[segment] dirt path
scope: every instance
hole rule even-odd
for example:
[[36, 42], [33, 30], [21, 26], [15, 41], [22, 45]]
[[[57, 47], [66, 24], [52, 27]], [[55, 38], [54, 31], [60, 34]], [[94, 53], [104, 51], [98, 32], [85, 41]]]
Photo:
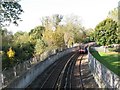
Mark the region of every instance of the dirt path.
[[[81, 86], [81, 83], [84, 83], [83, 84], [84, 88], [98, 88], [98, 86], [95, 81], [92, 74], [91, 73], [89, 69], [87, 55], [84, 55], [82, 60], [81, 63], [81, 77], [80, 77], [79, 69], [79, 65], [81, 56], [79, 56], [74, 68], [72, 81], [72, 85], [73, 87], [71, 88], [81, 88], [80, 84]], [[81, 78], [82, 78], [82, 82], [81, 81], [80, 78]]]
[[83, 58], [83, 60], [81, 62], [82, 66], [81, 67], [82, 70], [81, 71], [83, 84], [85, 88], [98, 88], [98, 86], [95, 81], [91, 72], [90, 71], [88, 64], [88, 59], [87, 58], [88, 56], [86, 54]]

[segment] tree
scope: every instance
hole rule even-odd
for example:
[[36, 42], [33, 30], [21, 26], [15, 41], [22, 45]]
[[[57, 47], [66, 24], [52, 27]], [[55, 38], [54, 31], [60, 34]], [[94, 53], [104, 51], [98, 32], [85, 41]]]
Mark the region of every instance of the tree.
[[45, 32], [43, 34], [43, 39], [45, 42], [45, 44], [46, 42], [48, 46], [51, 46], [53, 41], [52, 37], [53, 31], [51, 30], [45, 30]]
[[39, 55], [43, 53], [45, 50], [46, 45], [45, 44], [43, 40], [39, 39], [38, 38], [35, 46], [35, 54]]
[[68, 47], [72, 45], [73, 45], [74, 41], [74, 34], [71, 32], [66, 32], [65, 31], [64, 36], [65, 45]]
[[52, 47], [50, 46], [55, 47], [60, 47], [64, 46], [64, 37], [62, 36], [64, 36], [63, 32], [60, 31], [62, 30], [51, 31], [53, 30], [46, 30], [43, 34], [43, 39], [47, 44], [49, 48], [49, 46]]
[[44, 16], [46, 17], [42, 17], [41, 20], [42, 26], [44, 26], [46, 30], [49, 30], [50, 28], [50, 23], [51, 21], [49, 16]]
[[37, 39], [42, 39], [43, 33], [45, 31], [45, 27], [41, 26], [38, 26], [36, 27], [29, 32], [30, 37], [31, 41], [35, 42], [35, 44]]
[[43, 17], [41, 21], [43, 26], [45, 27], [45, 30], [43, 34], [43, 38], [45, 42], [45, 44], [46, 42], [49, 48], [49, 46], [52, 47], [50, 46], [55, 47], [59, 47], [64, 46], [63, 32], [62, 31], [60, 25], [60, 23], [63, 18], [63, 16], [58, 14], [53, 14], [55, 15]]
[[89, 42], [94, 41], [94, 34], [95, 30], [91, 28], [89, 28], [86, 30], [86, 34], [88, 41]]
[[109, 11], [108, 16], [107, 17], [112, 19], [117, 22], [118, 22], [118, 8], [114, 8], [113, 10]]
[[1, 34], [2, 38], [0, 38], [2, 41], [2, 45], [1, 43], [2, 47], [1, 45], [2, 49], [6, 50], [9, 46], [10, 47], [13, 42], [13, 36], [12, 32], [8, 31], [6, 28], [2, 29], [1, 27], [0, 32], [0, 36]]
[[108, 18], [104, 20], [97, 25], [95, 29], [95, 37], [94, 37], [97, 43], [99, 43], [99, 44], [104, 46], [116, 43], [119, 43], [120, 41], [118, 38], [118, 32], [117, 34], [118, 30], [117, 28], [118, 28], [117, 22], [114, 21], [110, 18]]
[[64, 45], [64, 39], [63, 35], [64, 35], [61, 31], [57, 31], [52, 34], [53, 41], [53, 45], [59, 48], [60, 47], [64, 47], [65, 43]]
[[19, 31], [21, 32], [16, 32], [14, 35], [14, 44], [20, 44], [30, 42], [30, 37], [28, 33], [27, 32], [23, 32]]
[[64, 32], [65, 34], [64, 35], [65, 43], [68, 44], [70, 37], [71, 39], [71, 41], [70, 42], [74, 44], [75, 43], [83, 42], [82, 41], [84, 34], [84, 29], [81, 24], [81, 20], [80, 17], [79, 17], [75, 15], [71, 15], [68, 17], [66, 17], [65, 22], [64, 28]]
[[[120, 38], [120, 21], [119, 23], [120, 19], [120, 15], [119, 17], [120, 13], [120, 5], [117, 5], [119, 6], [113, 9], [114, 10], [109, 11], [108, 16], [108, 17], [117, 22], [118, 26], [116, 33], [118, 37], [116, 40], [116, 42], [119, 42]], [[111, 36], [111, 40], [112, 38], [114, 36]]]
[[42, 17], [41, 21], [42, 23], [42, 27], [43, 25], [46, 29], [47, 30], [52, 30], [52, 28], [58, 29], [57, 28], [59, 24], [63, 18], [63, 16], [58, 14], [55, 14], [51, 16]]
[[56, 14], [52, 16], [52, 18], [53, 28], [54, 26], [56, 30], [59, 24], [63, 18], [63, 16], [58, 14]]
[[[68, 44], [72, 44], [81, 42], [84, 36], [85, 39], [85, 34], [86, 36], [83, 26], [82, 28], [80, 17], [73, 15], [72, 14], [69, 18], [68, 16], [65, 18], [62, 17], [64, 16], [57, 14], [54, 15], [50, 17], [51, 16], [49, 16], [42, 18], [41, 23], [42, 21], [42, 25], [46, 28], [43, 36], [44, 40], [50, 45], [53, 45], [53, 43], [55, 43], [54, 39], [55, 40], [62, 36], [63, 34], [64, 38], [63, 36], [64, 40], [64, 44], [63, 47], [64, 45], [68, 46]], [[58, 28], [62, 34], [61, 35], [59, 36], [57, 33], [56, 31], [58, 31]], [[62, 20], [64, 20], [64, 24], [63, 25]], [[59, 37], [56, 38], [56, 35], [58, 35]], [[55, 45], [56, 47], [58, 44]]]
[[13, 0], [12, 2], [8, 2], [2, 1], [0, 3], [0, 26], [2, 26], [9, 25], [11, 22], [17, 25], [18, 25], [18, 22], [16, 21], [21, 20], [20, 15], [21, 13], [22, 15], [23, 11], [20, 4], [19, 5], [18, 1]]

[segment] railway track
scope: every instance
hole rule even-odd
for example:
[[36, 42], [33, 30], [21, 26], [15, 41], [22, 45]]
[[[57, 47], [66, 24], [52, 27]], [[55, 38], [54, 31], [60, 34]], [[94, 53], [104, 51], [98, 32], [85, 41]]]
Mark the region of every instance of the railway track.
[[71, 58], [68, 60], [63, 69], [59, 77], [58, 78], [57, 86], [56, 87], [57, 89], [64, 88], [64, 89], [67, 88], [71, 88], [71, 79], [72, 75], [71, 77], [73, 70], [73, 68], [75, 64], [77, 57], [78, 59], [79, 53], [78, 53], [74, 56], [75, 57], [71, 59]]
[[84, 90], [84, 86], [82, 80], [82, 78], [81, 69], [82, 71], [81, 66], [82, 66], [81, 63], [82, 60], [84, 55], [81, 55], [80, 59], [78, 60], [80, 60], [79, 63], [79, 67], [80, 79], [80, 88], [83, 88]]
[[80, 88], [84, 88], [83, 87], [81, 76], [81, 61], [83, 57], [83, 53], [81, 56], [80, 53], [77, 51], [73, 53], [71, 53], [62, 58], [59, 58], [61, 59], [56, 61], [58, 62], [56, 62], [48, 68], [47, 69], [45, 72], [44, 71], [42, 75], [41, 73], [41, 77], [36, 78], [39, 79], [36, 87], [33, 87], [32, 83], [28, 88], [38, 88], [42, 89], [47, 88], [53, 88], [58, 90], [62, 88], [65, 89], [69, 88], [69, 89], [73, 88], [72, 83], [74, 83], [72, 79], [75, 76], [73, 76], [75, 64], [76, 64], [76, 61], [78, 61], [78, 57], [80, 57], [79, 62], [79, 71], [80, 75], [79, 73], [80, 80], [78, 81], [80, 81], [79, 85], [80, 83]]

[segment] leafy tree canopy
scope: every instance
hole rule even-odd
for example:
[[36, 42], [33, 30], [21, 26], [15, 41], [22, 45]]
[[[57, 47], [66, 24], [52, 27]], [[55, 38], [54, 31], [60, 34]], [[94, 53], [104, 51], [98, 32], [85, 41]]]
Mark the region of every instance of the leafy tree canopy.
[[63, 18], [63, 16], [58, 14], [55, 14], [51, 16], [46, 16], [41, 18], [42, 27], [43, 26], [47, 29], [45, 30], [50, 30], [54, 27], [56, 30]]
[[97, 25], [95, 29], [95, 35], [94, 33], [95, 37], [94, 37], [98, 44], [99, 43], [101, 45], [105, 45], [103, 46], [116, 43], [119, 43], [120, 41], [118, 38], [118, 32], [117, 34], [118, 30], [118, 27], [117, 22], [116, 22], [110, 18], [108, 18], [104, 20]]
[[11, 2], [5, 2], [4, 0], [0, 2], [0, 26], [2, 26], [9, 25], [11, 22], [17, 25], [18, 25], [18, 22], [16, 21], [21, 20], [20, 15], [21, 13], [22, 15], [23, 11], [20, 4], [19, 5], [18, 1], [14, 0]]
[[114, 8], [113, 10], [109, 11], [108, 16], [107, 17], [112, 19], [117, 22], [118, 22], [118, 8]]
[[39, 55], [43, 53], [45, 49], [46, 46], [43, 40], [39, 39], [38, 38], [35, 46], [35, 54], [38, 54]]
[[38, 26], [36, 27], [29, 32], [29, 33], [31, 40], [36, 42], [37, 39], [41, 39], [43, 35], [44, 30], [45, 32], [45, 27], [41, 26]]

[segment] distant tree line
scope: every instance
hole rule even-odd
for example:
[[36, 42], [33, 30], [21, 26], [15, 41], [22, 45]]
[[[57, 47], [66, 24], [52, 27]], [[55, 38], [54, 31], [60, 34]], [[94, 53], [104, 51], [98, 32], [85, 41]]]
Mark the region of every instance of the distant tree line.
[[115, 44], [119, 44], [120, 42], [120, 32], [118, 29], [120, 26], [116, 17], [118, 17], [118, 9], [111, 10], [108, 14], [108, 17], [97, 25], [96, 25], [95, 29], [90, 28], [88, 29], [84, 29], [86, 28], [82, 26], [81, 21], [79, 16], [72, 15], [70, 16], [65, 17], [65, 16], [57, 14], [50, 16], [46, 16], [41, 18], [42, 25], [37, 26], [34, 28], [29, 31], [31, 32], [25, 32], [19, 31], [14, 34], [3, 27], [6, 25], [8, 25], [11, 23], [18, 25], [18, 21], [22, 19], [18, 16], [23, 13], [23, 11], [20, 4], [18, 2], [14, 1], [12, 2], [0, 2], [0, 36], [2, 36], [2, 45], [0, 45], [0, 55], [2, 55], [2, 66], [3, 70], [14, 66], [15, 64], [24, 62], [24, 61], [29, 59], [35, 56], [35, 55], [39, 55], [43, 53], [44, 51], [62, 47], [64, 48], [73, 46], [76, 43], [86, 43], [92, 41], [96, 41], [98, 44], [106, 46], [107, 45]]
[[[15, 64], [24, 62], [24, 61], [29, 59], [35, 56], [35, 55], [39, 55], [43, 53], [44, 51], [51, 50], [57, 48], [64, 48], [73, 46], [73, 44], [83, 42], [85, 41], [86, 43], [86, 37], [90, 36], [89, 35], [86, 31], [84, 27], [81, 24], [80, 20], [78, 16], [72, 15], [68, 17], [65, 17], [61, 15], [57, 14], [54, 14], [56, 15], [43, 17], [41, 19], [42, 25], [37, 26], [34, 28], [29, 31], [31, 32], [27, 32], [19, 31], [13, 34], [13, 33], [4, 28], [2, 28], [0, 29], [0, 33], [2, 37], [2, 45], [0, 49], [2, 57], [2, 64], [3, 69], [13, 67]], [[62, 24], [63, 22], [64, 20], [64, 24]]]

